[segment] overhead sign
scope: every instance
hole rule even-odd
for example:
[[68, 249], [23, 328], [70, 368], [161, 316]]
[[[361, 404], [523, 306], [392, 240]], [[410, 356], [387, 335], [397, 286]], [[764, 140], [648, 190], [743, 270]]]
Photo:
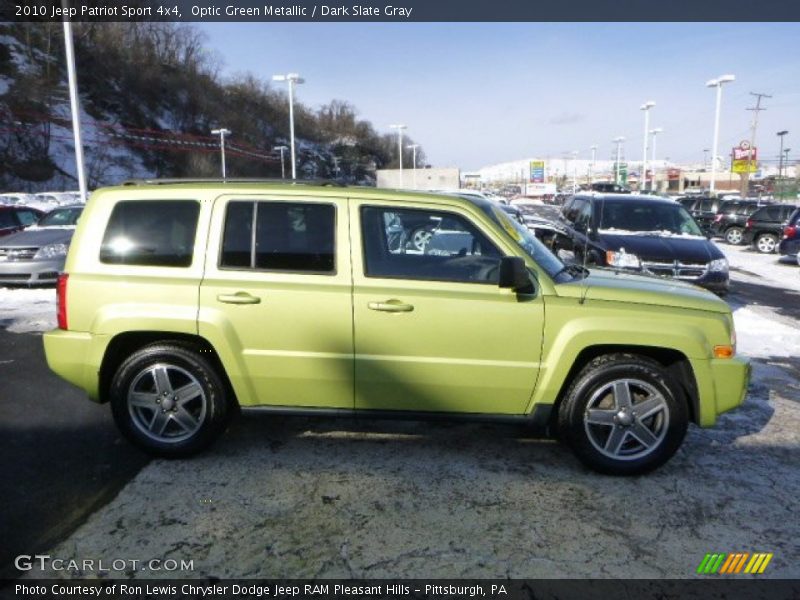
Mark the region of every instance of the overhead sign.
[[544, 169], [545, 165], [544, 161], [530, 161], [530, 183], [543, 183], [545, 180], [545, 176]]
[[669, 181], [679, 180], [681, 177], [681, 170], [678, 168], [670, 168], [667, 172], [667, 176]]
[[748, 141], [742, 141], [739, 146], [732, 148], [732, 165], [731, 170], [735, 173], [754, 173], [758, 170], [757, 163], [757, 148], [751, 147]]

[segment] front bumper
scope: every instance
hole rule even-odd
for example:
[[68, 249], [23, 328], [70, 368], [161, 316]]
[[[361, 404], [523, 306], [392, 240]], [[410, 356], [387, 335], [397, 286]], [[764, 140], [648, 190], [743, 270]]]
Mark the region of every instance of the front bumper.
[[26, 260], [14, 261], [4, 260], [0, 261], [0, 285], [4, 284], [23, 285], [52, 284], [56, 283], [58, 276], [64, 269], [65, 257], [43, 260]]
[[698, 388], [699, 404], [697, 418], [698, 424], [703, 427], [711, 427], [716, 421], [717, 416], [741, 405], [746, 397], [751, 375], [751, 364], [747, 359], [735, 357], [730, 359], [713, 359], [706, 361], [693, 362]]

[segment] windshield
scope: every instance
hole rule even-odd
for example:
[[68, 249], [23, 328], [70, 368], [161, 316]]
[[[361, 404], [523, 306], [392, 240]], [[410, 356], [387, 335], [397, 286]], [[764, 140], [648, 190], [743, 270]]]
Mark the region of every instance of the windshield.
[[493, 205], [481, 205], [482, 210], [489, 215], [492, 220], [499, 224], [519, 246], [522, 250], [547, 272], [550, 277], [554, 277], [565, 269], [565, 265], [523, 225], [510, 218], [501, 208]]
[[50, 212], [40, 219], [36, 225], [40, 227], [75, 226], [82, 211], [82, 208], [69, 208], [65, 209], [57, 209]]
[[658, 201], [650, 201], [638, 202], [626, 200], [604, 200], [599, 203], [600, 209], [600, 215], [598, 221], [598, 229], [603, 232], [614, 233], [652, 233], [670, 235], [676, 235], [703, 236], [702, 232], [694, 220], [680, 204], [666, 203]]

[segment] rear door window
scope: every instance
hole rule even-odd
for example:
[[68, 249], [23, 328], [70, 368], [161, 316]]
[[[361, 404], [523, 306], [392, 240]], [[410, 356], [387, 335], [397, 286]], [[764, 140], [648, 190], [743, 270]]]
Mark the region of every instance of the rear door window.
[[232, 201], [227, 207], [220, 266], [224, 268], [244, 268], [302, 273], [335, 274], [335, 206], [330, 204], [304, 202], [300, 203], [269, 201]]
[[197, 201], [176, 200], [140, 201], [135, 200], [118, 202], [112, 211], [104, 236], [100, 252], [100, 261], [109, 264], [173, 267], [189, 267], [192, 263], [195, 237], [200, 206]]

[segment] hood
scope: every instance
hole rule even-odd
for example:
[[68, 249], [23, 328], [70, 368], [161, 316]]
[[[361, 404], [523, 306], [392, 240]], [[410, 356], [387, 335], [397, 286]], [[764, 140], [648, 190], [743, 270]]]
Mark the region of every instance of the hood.
[[63, 243], [68, 244], [73, 236], [75, 228], [68, 228], [54, 227], [52, 228], [39, 228], [21, 231], [3, 238], [0, 242], [0, 246], [5, 247], [41, 247], [48, 244], [59, 243]]
[[618, 234], [602, 232], [600, 238], [608, 248], [616, 250], [624, 248], [627, 253], [637, 255], [641, 260], [671, 262], [677, 259], [684, 263], [704, 263], [724, 257], [721, 251], [714, 244], [704, 237], [671, 235], [647, 234]]
[[660, 277], [639, 275], [624, 271], [616, 271], [608, 269], [591, 269], [589, 277], [557, 285], [556, 290], [560, 296], [580, 298], [585, 292], [587, 299], [633, 303], [693, 309], [721, 313], [730, 313], [730, 308], [726, 303], [714, 294], [697, 286], [674, 280]]

